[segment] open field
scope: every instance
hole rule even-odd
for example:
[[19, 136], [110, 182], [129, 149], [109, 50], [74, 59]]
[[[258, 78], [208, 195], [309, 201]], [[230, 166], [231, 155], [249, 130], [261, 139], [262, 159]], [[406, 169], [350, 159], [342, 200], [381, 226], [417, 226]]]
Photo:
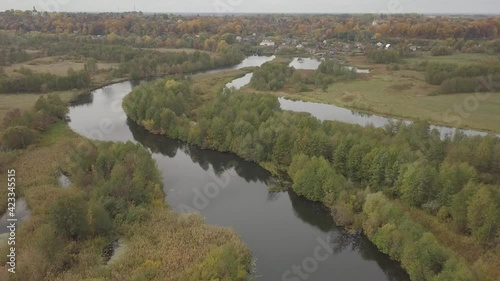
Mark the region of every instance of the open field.
[[[26, 110], [31, 108], [42, 94], [36, 94], [28, 93], [24, 94], [20, 93], [21, 94], [0, 94], [0, 121], [4, 119], [5, 114], [10, 110], [14, 108], [19, 108], [23, 110]], [[56, 92], [52, 93], [58, 95], [65, 101], [70, 101], [72, 97], [76, 94], [76, 91], [66, 91], [64, 92]]]
[[[4, 70], [7, 75], [15, 75], [17, 70], [18, 70], [22, 67], [27, 68], [31, 70], [36, 73], [50, 73], [56, 75], [62, 76], [67, 75], [68, 68], [71, 68], [76, 71], [84, 70], [84, 62], [79, 62], [73, 61], [60, 57], [45, 57], [43, 58], [38, 58], [27, 62], [15, 64], [8, 66], [4, 67]], [[98, 69], [106, 69], [114, 67], [118, 65], [117, 63], [109, 63], [97, 62]]]
[[193, 88], [201, 97], [205, 101], [210, 99], [216, 95], [226, 84], [239, 77], [244, 76], [247, 72], [243, 70], [230, 70], [221, 72], [213, 73], [203, 73], [192, 76], [193, 84]]
[[479, 101], [479, 106], [477, 110], [461, 115], [459, 111], [454, 110], [455, 105], [463, 108], [467, 105], [467, 101], [475, 97], [475, 93], [436, 96], [408, 95], [408, 91], [398, 92], [390, 87], [386, 81], [359, 81], [348, 83], [340, 83], [330, 86], [327, 92], [317, 91], [290, 94], [285, 92], [276, 92], [277, 96], [286, 96], [297, 99], [314, 102], [333, 104], [372, 113], [400, 118], [427, 120], [431, 123], [464, 128], [469, 128], [500, 133], [500, 93], [493, 93], [487, 100]]
[[407, 62], [412, 63], [418, 63], [424, 61], [434, 62], [439, 63], [461, 64], [486, 63], [490, 62], [493, 60], [497, 60], [499, 56], [485, 54], [477, 53], [458, 53], [453, 55], [445, 56], [434, 56], [428, 55], [416, 58], [406, 59]]

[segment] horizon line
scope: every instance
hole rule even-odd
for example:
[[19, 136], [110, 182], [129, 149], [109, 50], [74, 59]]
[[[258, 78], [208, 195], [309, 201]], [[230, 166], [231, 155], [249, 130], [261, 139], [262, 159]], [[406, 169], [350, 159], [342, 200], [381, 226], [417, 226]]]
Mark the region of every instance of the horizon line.
[[[38, 12], [59, 13], [80, 13], [101, 14], [112, 13], [119, 14], [132, 13], [155, 14], [192, 15], [409, 15], [413, 14], [420, 15], [432, 15], [437, 16], [441, 15], [450, 16], [479, 16], [484, 15], [491, 16], [493, 15], [500, 16], [500, 12], [483, 12], [479, 13], [471, 12], [473, 13], [461, 12], [408, 12], [390, 13], [368, 12], [231, 12], [207, 12], [209, 11], [201, 12], [170, 12], [164, 11], [160, 12], [138, 11], [66, 11], [49, 11], [37, 10]], [[33, 10], [6, 9], [0, 12], [15, 11], [31, 11]]]

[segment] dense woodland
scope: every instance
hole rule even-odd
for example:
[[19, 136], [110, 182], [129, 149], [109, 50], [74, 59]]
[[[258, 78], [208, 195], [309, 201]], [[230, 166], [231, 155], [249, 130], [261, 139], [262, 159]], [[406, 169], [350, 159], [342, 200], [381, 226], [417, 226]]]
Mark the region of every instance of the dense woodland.
[[348, 39], [368, 37], [378, 33], [384, 36], [392, 37], [436, 39], [460, 38], [471, 39], [496, 39], [500, 34], [500, 17], [495, 17], [468, 19], [470, 18], [433, 17], [418, 15], [336, 15], [332, 16], [312, 15], [303, 16], [279, 15], [269, 15], [208, 17], [192, 16], [186, 17], [175, 15], [146, 15], [138, 13], [115, 14], [111, 13], [99, 14], [77, 13], [73, 14], [63, 13], [37, 13], [17, 11], [6, 11], [0, 14], [0, 29], [25, 32], [62, 33], [75, 33], [83, 35], [110, 35], [112, 40], [125, 40], [132, 35], [137, 38], [147, 36], [144, 41], [153, 41], [157, 46], [199, 48], [210, 47], [213, 36], [220, 36], [225, 34], [248, 35], [256, 33], [283, 37], [308, 35], [319, 40], [335, 38]]
[[[488, 259], [499, 245], [498, 237], [500, 222], [500, 194], [499, 189], [500, 139], [491, 137], [467, 137], [459, 133], [455, 137], [442, 140], [438, 132], [430, 130], [428, 123], [416, 122], [410, 125], [394, 124], [384, 129], [366, 128], [335, 122], [321, 122], [307, 115], [282, 111], [276, 98], [268, 95], [246, 94], [226, 90], [209, 103], [201, 104], [184, 81], [160, 81], [143, 84], [134, 90], [124, 101], [124, 108], [131, 119], [153, 132], [181, 139], [206, 148], [234, 152], [246, 159], [287, 171], [293, 182], [293, 188], [298, 194], [315, 201], [320, 201], [330, 206], [337, 221], [354, 229], [362, 229], [383, 252], [400, 261], [414, 280], [486, 280], [498, 273], [498, 263]], [[447, 234], [436, 237], [428, 225], [424, 225], [412, 216], [420, 210], [437, 224], [453, 229]], [[460, 244], [465, 239], [471, 239], [476, 248], [473, 253], [465, 253]], [[469, 254], [476, 258], [472, 261]], [[451, 243], [446, 239], [455, 239]]]

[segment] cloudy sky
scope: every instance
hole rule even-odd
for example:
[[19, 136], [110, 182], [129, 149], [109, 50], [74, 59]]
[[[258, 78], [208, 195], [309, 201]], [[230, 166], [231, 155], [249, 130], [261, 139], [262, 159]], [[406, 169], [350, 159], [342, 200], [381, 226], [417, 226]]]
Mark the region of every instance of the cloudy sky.
[[500, 14], [500, 0], [478, 0], [474, 1], [464, 0], [0, 0], [0, 10], [12, 9], [31, 10], [33, 6], [42, 11], [65, 11], [76, 12], [80, 11], [95, 12], [107, 11], [122, 12], [135, 10], [144, 12], [173, 13], [177, 12], [188, 13], [304, 13], [426, 13], [477, 13]]

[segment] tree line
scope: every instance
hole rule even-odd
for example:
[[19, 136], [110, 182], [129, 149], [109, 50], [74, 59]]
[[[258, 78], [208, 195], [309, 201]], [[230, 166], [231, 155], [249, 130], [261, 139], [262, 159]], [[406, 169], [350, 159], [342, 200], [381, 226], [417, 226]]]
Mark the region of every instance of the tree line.
[[67, 76], [60, 76], [48, 73], [36, 73], [27, 68], [23, 67], [16, 71], [19, 75], [8, 75], [0, 72], [0, 93], [37, 92], [60, 91], [76, 89], [86, 89], [92, 86], [92, 76], [98, 72], [96, 61], [118, 63], [118, 66], [111, 70], [107, 70], [110, 77], [120, 78], [127, 77], [133, 79], [137, 79], [154, 76], [173, 74], [186, 74], [211, 69], [234, 65], [242, 61], [245, 56], [238, 47], [226, 45], [221, 47], [215, 55], [204, 52], [196, 51], [192, 53], [180, 52], [161, 52], [149, 49], [142, 49], [129, 46], [118, 46], [106, 44], [88, 43], [83, 44], [73, 41], [62, 41], [56, 40], [52, 42], [43, 38], [43, 48], [48, 56], [62, 56], [72, 60], [85, 60], [85, 68], [81, 71], [68, 70]]
[[310, 87], [321, 88], [325, 91], [331, 83], [342, 81], [352, 80], [356, 78], [356, 73], [354, 69], [350, 69], [344, 66], [334, 59], [325, 59], [320, 64], [317, 70], [312, 73], [296, 70], [292, 67], [290, 67], [283, 63], [269, 62], [254, 70], [250, 85], [253, 89], [261, 91], [277, 91], [287, 87], [292, 87], [297, 92], [302, 92], [310, 90]]
[[311, 15], [306, 17], [298, 15], [270, 15], [248, 16], [242, 15], [230, 17], [202, 16], [197, 15], [185, 16], [166, 14], [145, 15], [141, 13], [103, 13], [99, 14], [89, 13], [38, 13], [34, 14], [30, 11], [18, 11], [8, 10], [0, 14], [0, 29], [24, 32], [61, 33], [102, 36], [111, 35], [123, 37], [133, 36], [137, 37], [148, 36], [169, 47], [175, 46], [181, 40], [187, 43], [191, 40], [202, 46], [204, 41], [194, 36], [203, 34], [220, 36], [229, 33], [237, 35], [250, 35], [254, 33], [273, 34], [284, 36], [308, 36], [319, 39], [339, 38], [352, 39], [351, 35], [360, 36], [367, 32], [379, 33], [387, 37], [438, 39], [457, 38], [477, 39], [490, 38], [498, 38], [500, 27], [500, 18], [495, 16], [474, 18], [460, 17], [432, 17], [423, 15], [394, 13], [390, 15], [383, 14], [349, 15]]
[[[466, 256], [452, 251], [438, 239], [449, 239], [437, 236], [410, 216], [407, 209], [423, 210], [434, 220], [443, 225], [451, 226], [452, 232], [460, 237], [470, 236], [477, 244], [479, 253], [487, 252], [489, 248], [498, 245], [497, 235], [500, 223], [498, 178], [500, 163], [500, 139], [491, 137], [467, 137], [459, 133], [454, 137], [441, 140], [439, 133], [430, 129], [428, 124], [421, 122], [410, 124], [392, 124], [385, 129], [367, 128], [336, 122], [321, 122], [305, 114], [282, 111], [276, 98], [268, 95], [247, 94], [226, 90], [221, 93], [212, 101], [201, 105], [188, 99], [184, 100], [188, 111], [173, 113], [177, 107], [165, 99], [159, 103], [157, 97], [163, 94], [157, 93], [146, 84], [137, 88], [125, 98], [124, 109], [132, 120], [145, 127], [155, 124], [157, 132], [207, 148], [233, 152], [246, 159], [287, 171], [293, 182], [292, 188], [299, 194], [312, 200], [323, 202], [331, 208], [337, 220], [356, 229], [362, 229], [379, 247], [382, 251], [401, 261], [414, 280], [450, 280], [465, 276], [465, 280], [474, 280], [473, 276], [492, 273], [478, 272], [465, 261]], [[393, 203], [395, 211], [387, 211], [385, 203], [372, 203], [374, 197], [380, 201]], [[187, 82], [179, 82], [184, 84], [182, 97], [190, 97]], [[168, 88], [180, 87], [170, 82], [172, 86], [164, 85]], [[396, 204], [398, 200], [403, 203], [401, 207]]]
[[416, 66], [416, 69], [425, 72], [425, 79], [429, 84], [440, 86], [437, 93], [444, 94], [459, 93], [482, 92], [495, 91], [491, 88], [500, 80], [500, 67], [498, 63], [492, 62], [493, 63], [463, 65], [442, 63], [435, 63], [424, 61]]
[[89, 72], [85, 70], [81, 71], [75, 71], [70, 68], [66, 76], [60, 76], [49, 73], [36, 73], [27, 68], [22, 68], [18, 71], [21, 75], [11, 77], [5, 76], [0, 76], [0, 93], [16, 93], [39, 92], [43, 93], [51, 91], [62, 91], [76, 89], [83, 89], [91, 87], [91, 77]]

